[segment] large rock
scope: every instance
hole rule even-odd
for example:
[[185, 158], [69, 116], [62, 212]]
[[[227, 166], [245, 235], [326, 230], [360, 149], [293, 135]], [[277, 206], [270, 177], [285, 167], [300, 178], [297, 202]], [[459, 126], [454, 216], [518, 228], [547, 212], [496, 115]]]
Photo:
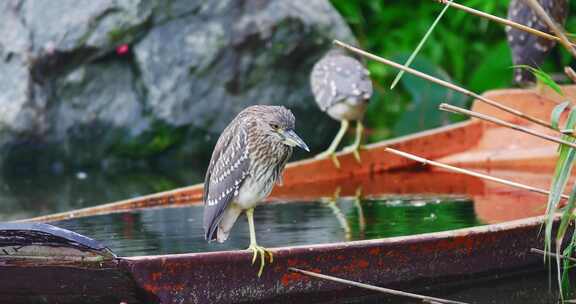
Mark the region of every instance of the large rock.
[[[334, 123], [319, 112], [312, 99], [308, 85], [308, 74], [314, 61], [329, 47], [332, 38], [354, 42], [351, 32], [329, 2], [324, 0], [230, 0], [196, 1], [97, 0], [20, 1], [6, 0], [0, 2], [0, 163], [5, 170], [8, 163], [20, 168], [35, 168], [47, 165], [57, 169], [70, 165], [106, 165], [110, 167], [139, 164], [144, 160], [198, 160], [198, 165], [205, 162], [219, 133], [238, 111], [251, 104], [281, 104], [290, 107], [296, 113], [298, 130], [315, 151], [324, 146], [333, 135]], [[128, 44], [128, 52], [117, 48]]]

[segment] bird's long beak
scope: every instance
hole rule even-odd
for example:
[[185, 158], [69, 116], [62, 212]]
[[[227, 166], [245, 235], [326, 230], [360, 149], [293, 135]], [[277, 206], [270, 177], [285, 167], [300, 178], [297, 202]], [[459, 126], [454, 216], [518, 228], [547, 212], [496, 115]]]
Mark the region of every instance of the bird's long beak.
[[284, 144], [294, 147], [295, 146], [297, 146], [309, 152], [310, 151], [308, 147], [304, 141], [292, 130], [287, 130], [283, 132], [284, 138]]

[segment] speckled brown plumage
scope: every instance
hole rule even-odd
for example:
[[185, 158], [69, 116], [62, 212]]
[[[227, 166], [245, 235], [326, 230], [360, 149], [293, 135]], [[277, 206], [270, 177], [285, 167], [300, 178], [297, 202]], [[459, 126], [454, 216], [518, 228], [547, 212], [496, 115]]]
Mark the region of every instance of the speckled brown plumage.
[[329, 51], [315, 64], [310, 74], [310, 86], [316, 102], [320, 109], [334, 119], [340, 121], [341, 127], [326, 151], [317, 155], [317, 158], [330, 157], [336, 167], [340, 167], [335, 151], [349, 126], [349, 121], [356, 121], [356, 137], [353, 144], [345, 151], [351, 151], [357, 161], [361, 162], [359, 151], [362, 139], [363, 129], [362, 121], [370, 99], [372, 95], [373, 89], [369, 71], [355, 58], [347, 54], [342, 50], [337, 48]]
[[[551, 50], [556, 44], [556, 42], [533, 35], [523, 31], [508, 27], [506, 28], [508, 43], [512, 52], [513, 65], [528, 65], [537, 68], [542, 64]], [[508, 14], [508, 19], [523, 24], [541, 31], [551, 33], [551, 31], [545, 23], [541, 21], [529, 6], [522, 0], [511, 0], [509, 5]], [[559, 24], [564, 26], [568, 13], [568, 0], [538, 0], [540, 4], [549, 15], [553, 19]], [[530, 72], [525, 69], [515, 69], [514, 82], [518, 84], [524, 85], [535, 81], [534, 77]]]
[[[280, 106], [272, 106], [258, 105], [247, 108], [241, 112], [237, 116], [222, 133], [214, 149], [205, 179], [204, 198], [204, 224], [205, 236], [207, 240], [213, 240], [218, 236], [218, 241], [225, 241], [231, 228], [241, 211], [252, 208], [269, 194], [275, 182], [281, 182], [281, 174], [292, 153], [292, 146], [285, 144], [287, 134], [292, 133], [295, 126], [295, 118], [289, 110]], [[225, 225], [222, 225], [223, 217]]]
[[[352, 120], [361, 120], [364, 113], [364, 109], [372, 94], [372, 83], [370, 79], [368, 70], [356, 59], [346, 54], [341, 49], [334, 49], [330, 51], [315, 64], [310, 75], [310, 85], [316, 101], [321, 110], [331, 115], [334, 119], [339, 120], [345, 119]], [[357, 107], [362, 108], [359, 114], [349, 118], [347, 114], [332, 114], [331, 108], [343, 103], [347, 104], [353, 108]]]

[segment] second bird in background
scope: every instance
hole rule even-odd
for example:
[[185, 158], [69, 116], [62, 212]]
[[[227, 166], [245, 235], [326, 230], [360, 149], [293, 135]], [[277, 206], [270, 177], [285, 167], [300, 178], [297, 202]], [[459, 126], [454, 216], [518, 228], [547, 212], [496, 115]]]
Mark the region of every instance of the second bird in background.
[[341, 122], [341, 126], [336, 136], [327, 150], [316, 157], [319, 158], [331, 157], [336, 167], [340, 167], [339, 161], [336, 157], [335, 152], [349, 126], [349, 121], [356, 121], [357, 126], [356, 131], [356, 137], [354, 143], [349, 147], [343, 150], [353, 152], [355, 157], [359, 162], [361, 161], [359, 152], [363, 131], [363, 127], [362, 120], [373, 91], [371, 80], [369, 76], [369, 71], [355, 58], [346, 54], [342, 49], [332, 49], [314, 65], [310, 77], [311, 88], [316, 102], [322, 111], [326, 112], [330, 117]]
[[[545, 39], [517, 29], [506, 27], [508, 43], [511, 49], [513, 63], [515, 66], [520, 65], [527, 65], [537, 69], [543, 64], [545, 59], [550, 52], [556, 45], [556, 41]], [[524, 0], [511, 0], [508, 9], [508, 19], [541, 31], [553, 34], [550, 28], [538, 16]], [[565, 23], [568, 13], [568, 0], [539, 0], [538, 2], [550, 17], [558, 24], [563, 27]], [[522, 68], [515, 68], [514, 83], [521, 85], [527, 85], [535, 82], [535, 77], [529, 70]]]

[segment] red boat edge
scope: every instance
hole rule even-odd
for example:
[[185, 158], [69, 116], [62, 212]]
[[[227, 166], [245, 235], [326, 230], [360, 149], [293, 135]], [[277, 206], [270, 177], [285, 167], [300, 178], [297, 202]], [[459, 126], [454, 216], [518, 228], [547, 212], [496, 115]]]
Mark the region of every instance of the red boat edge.
[[132, 257], [119, 257], [99, 262], [72, 263], [63, 261], [24, 263], [4, 258], [0, 259], [0, 300], [12, 303], [23, 303], [38, 296], [61, 303], [74, 303], [81, 299], [96, 303], [106, 303], [110, 301], [129, 303], [147, 302], [168, 303], [224, 303], [247, 302], [287, 302], [299, 299], [316, 300], [330, 300], [357, 295], [365, 295], [365, 291], [330, 282], [314, 279], [289, 271], [288, 267], [294, 267], [370, 284], [411, 290], [442, 283], [461, 281], [470, 278], [492, 273], [500, 273], [533, 266], [544, 269], [543, 257], [530, 253], [530, 249], [542, 247], [543, 242], [540, 231], [544, 220], [542, 216], [509, 222], [450, 231], [392, 238], [320, 245], [274, 248], [274, 262], [266, 267], [262, 277], [257, 277], [257, 267], [251, 265], [252, 254], [244, 250], [235, 251]]

